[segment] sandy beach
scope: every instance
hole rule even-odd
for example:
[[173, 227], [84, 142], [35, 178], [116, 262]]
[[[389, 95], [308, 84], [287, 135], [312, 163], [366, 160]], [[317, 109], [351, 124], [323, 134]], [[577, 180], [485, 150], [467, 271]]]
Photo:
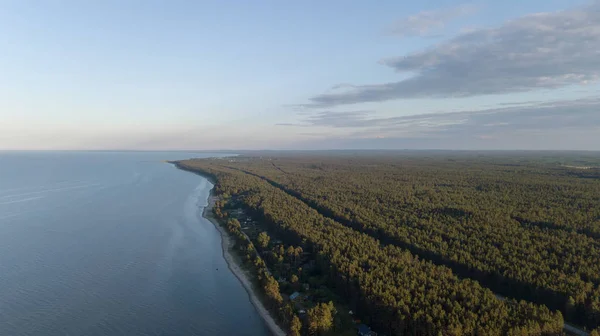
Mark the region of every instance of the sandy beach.
[[212, 212], [212, 209], [217, 198], [211, 190], [208, 201], [208, 205], [203, 209], [203, 217], [210, 221], [220, 233], [222, 241], [222, 251], [229, 268], [242, 284], [249, 296], [251, 302], [255, 307], [257, 311], [262, 318], [273, 335], [278, 336], [286, 336], [286, 333], [280, 328], [254, 291], [253, 285], [245, 271], [241, 269], [230, 252], [232, 245], [231, 239], [228, 233], [217, 221]]

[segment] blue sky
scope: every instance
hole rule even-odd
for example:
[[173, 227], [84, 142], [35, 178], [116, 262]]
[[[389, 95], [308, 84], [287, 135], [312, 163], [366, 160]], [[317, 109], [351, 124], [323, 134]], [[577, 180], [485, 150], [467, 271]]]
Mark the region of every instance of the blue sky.
[[0, 0], [0, 149], [256, 149], [403, 148], [482, 149], [600, 149], [600, 104], [597, 81], [600, 75], [600, 3], [585, 1], [430, 1], [425, 3], [392, 1], [50, 1]]

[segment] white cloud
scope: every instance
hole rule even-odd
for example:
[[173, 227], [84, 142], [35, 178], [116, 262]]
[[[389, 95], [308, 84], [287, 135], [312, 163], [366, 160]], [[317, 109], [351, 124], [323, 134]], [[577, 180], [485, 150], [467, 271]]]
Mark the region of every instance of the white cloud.
[[370, 102], [377, 102], [397, 99], [465, 97], [494, 94], [525, 92], [543, 89], [553, 89], [574, 85], [586, 85], [600, 80], [600, 1], [586, 6], [557, 12], [532, 14], [510, 21], [496, 28], [475, 29], [425, 50], [399, 57], [385, 59], [380, 62], [400, 73], [411, 76], [407, 79], [395, 82], [367, 85], [346, 85], [335, 90], [312, 97], [307, 107], [325, 107]]

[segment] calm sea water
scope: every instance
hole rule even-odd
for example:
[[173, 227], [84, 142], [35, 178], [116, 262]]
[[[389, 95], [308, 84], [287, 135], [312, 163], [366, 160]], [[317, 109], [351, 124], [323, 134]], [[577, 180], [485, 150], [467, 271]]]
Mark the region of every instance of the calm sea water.
[[209, 156], [197, 153], [31, 152], [0, 152], [0, 335], [268, 335], [266, 328], [250, 302], [246, 292], [228, 268], [222, 256], [220, 237], [213, 225], [200, 216], [212, 184], [199, 176], [179, 170], [161, 160]]

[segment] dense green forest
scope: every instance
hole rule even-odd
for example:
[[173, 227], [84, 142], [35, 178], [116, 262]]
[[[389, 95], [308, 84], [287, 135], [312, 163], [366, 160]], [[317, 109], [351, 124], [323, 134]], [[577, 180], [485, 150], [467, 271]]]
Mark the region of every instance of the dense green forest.
[[257, 176], [305, 202], [326, 216], [388, 244], [405, 248], [425, 259], [449, 266], [458, 276], [475, 279], [500, 294], [539, 303], [563, 311], [567, 320], [592, 327], [600, 325], [600, 170], [575, 168], [541, 162], [495, 158], [385, 157], [294, 157], [236, 161], [228, 164], [232, 167]]
[[[327, 276], [328, 287], [338, 292], [354, 310], [377, 330], [392, 335], [452, 335], [475, 334], [486, 335], [561, 334], [563, 314], [549, 310], [561, 310], [568, 319], [591, 328], [598, 326], [600, 319], [600, 240], [598, 236], [600, 223], [600, 171], [587, 165], [568, 165], [560, 160], [531, 160], [515, 157], [376, 155], [302, 155], [246, 157], [184, 161], [181, 167], [216, 176], [216, 191], [225, 198], [235, 196], [269, 227], [269, 231], [317, 256], [317, 263]], [[493, 293], [528, 301], [502, 300]]]

